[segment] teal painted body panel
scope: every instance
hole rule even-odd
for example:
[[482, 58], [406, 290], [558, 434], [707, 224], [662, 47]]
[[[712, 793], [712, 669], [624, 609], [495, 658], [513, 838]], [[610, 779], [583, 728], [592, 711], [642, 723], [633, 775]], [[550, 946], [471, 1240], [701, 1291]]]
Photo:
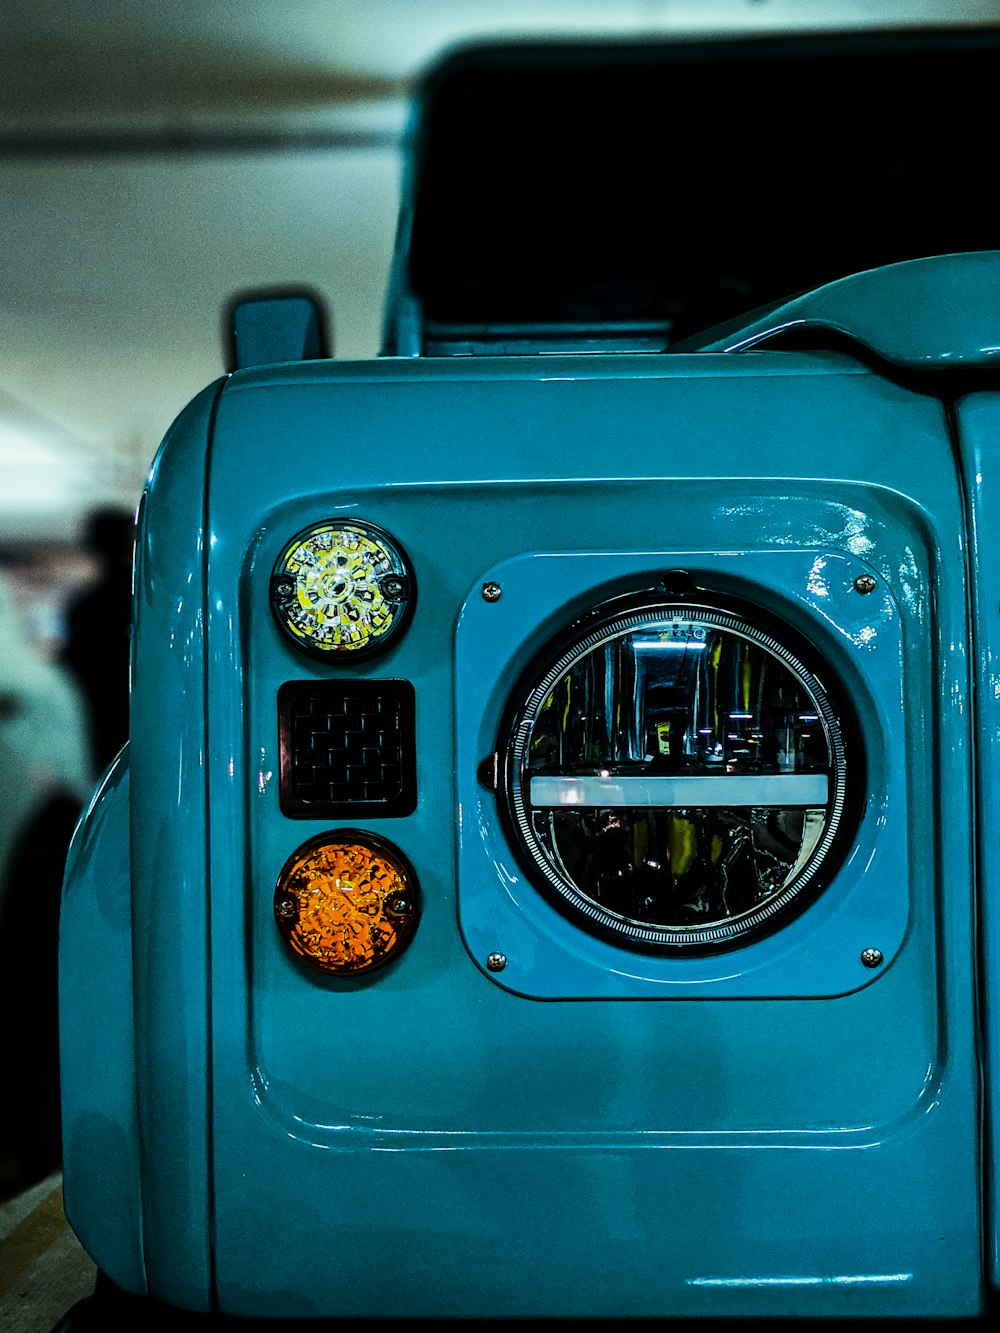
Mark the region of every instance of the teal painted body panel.
[[982, 370], [1000, 365], [1000, 250], [914, 259], [851, 275], [771, 308], [754, 320], [739, 320], [725, 333], [716, 330], [690, 340], [691, 346], [703, 351], [741, 351], [787, 335], [836, 336], [860, 345], [892, 365], [920, 371]]
[[130, 854], [130, 781], [127, 744], [99, 783], [74, 835], [66, 870], [66, 889], [60, 911], [60, 1057], [62, 1085], [66, 1093], [63, 1110], [63, 1194], [65, 1214], [88, 1253], [101, 1255], [106, 1273], [124, 1289], [144, 1294], [146, 1282], [142, 1250], [141, 1183], [138, 1118], [136, 1100]]
[[[926, 686], [929, 609], [925, 591], [934, 577], [934, 534], [925, 529], [922, 511], [884, 488], [800, 479], [793, 499], [757, 482], [754, 505], [721, 502], [716, 480], [690, 479], [643, 483], [643, 502], [661, 522], [668, 516], [671, 538], [690, 541], [667, 551], [623, 554], [618, 551], [535, 553], [500, 562], [477, 580], [462, 607], [456, 641], [456, 803], [463, 816], [459, 832], [459, 920], [469, 952], [490, 979], [519, 994], [541, 999], [830, 997], [858, 990], [880, 976], [863, 965], [857, 940], [875, 928], [886, 968], [899, 954], [912, 914], [911, 870], [931, 853], [926, 847], [912, 860], [907, 732], [930, 724], [915, 705]], [[739, 597], [808, 632], [864, 717], [869, 800], [849, 856], [833, 884], [807, 914], [732, 954], [680, 958], [627, 953], [578, 929], [566, 931], [556, 910], [511, 865], [496, 799], [476, 778], [479, 762], [494, 749], [510, 685], [556, 622], [633, 587], [653, 587], [667, 570], [688, 570], [697, 586]], [[873, 572], [860, 552], [881, 554], [878, 598], [858, 595], [853, 579]], [[488, 580], [497, 581], [504, 593], [497, 603], [485, 603], [479, 589]], [[490, 972], [486, 960], [495, 948], [509, 959], [502, 973]], [[822, 532], [844, 543], [839, 553], [812, 544]], [[708, 531], [720, 538], [715, 550], [698, 549]], [[623, 525], [637, 497], [624, 495]], [[892, 594], [903, 568], [902, 604]], [[584, 513], [609, 505], [596, 496]]]
[[997, 1002], [1000, 995], [1000, 916], [994, 831], [1000, 819], [1000, 645], [996, 626], [1000, 609], [1000, 578], [994, 556], [1000, 532], [1000, 500], [997, 441], [1000, 436], [1000, 396], [993, 390], [964, 395], [956, 404], [955, 415], [959, 455], [966, 486], [973, 571], [973, 610], [976, 627], [975, 690], [977, 750], [977, 831], [978, 891], [980, 908], [981, 996], [986, 1081], [984, 1092], [985, 1127], [984, 1160], [986, 1210], [985, 1243], [988, 1278], [994, 1286], [1000, 1285], [1000, 1214], [997, 1192], [1000, 1181], [1000, 1019]]
[[[185, 1308], [274, 1317], [968, 1316], [980, 1312], [994, 1279], [995, 1211], [979, 1103], [996, 1099], [979, 1025], [975, 790], [987, 816], [993, 787], [991, 736], [991, 637], [974, 635], [970, 567], [982, 578], [976, 614], [989, 615], [990, 449], [996, 407], [985, 393], [959, 405], [960, 468], [946, 402], [837, 353], [778, 351], [750, 355], [570, 356], [317, 362], [242, 371], [204, 392], [167, 439], [148, 491], [141, 525], [130, 774], [135, 1126], [127, 1183], [137, 1235], [99, 1226], [78, 1158], [73, 1222], [123, 1282]], [[479, 766], [492, 753], [512, 686], [540, 646], [584, 610], [678, 570], [795, 628], [853, 700], [864, 740], [864, 790], [850, 847], [827, 889], [792, 922], [744, 947], [701, 959], [638, 952], [585, 932], [527, 882]], [[279, 804], [278, 687], [337, 677], [411, 681], [416, 695], [417, 809], [371, 824], [412, 862], [424, 896], [420, 924], [406, 953], [370, 978], [332, 981], [302, 966], [283, 945], [272, 911], [277, 874], [292, 852], [314, 834], [358, 821], [286, 817]], [[307, 656], [277, 626], [268, 601], [271, 569], [290, 537], [312, 523], [338, 517], [370, 521], [393, 535], [411, 559], [419, 592], [411, 624], [383, 655], [341, 667]], [[68, 880], [63, 955], [100, 957], [99, 876], [91, 869]], [[82, 845], [120, 867], [124, 787], [88, 815]], [[71, 1125], [101, 1102], [72, 1062], [63, 1087]], [[133, 1057], [123, 1038], [113, 1079], [120, 1131]], [[995, 970], [992, 916], [983, 919], [986, 999]], [[973, 667], [981, 680], [977, 718], [971, 712]], [[490, 951], [508, 956], [501, 973], [485, 965]], [[971, 566], [967, 506], [978, 524]], [[83, 981], [68, 970], [64, 1006]], [[987, 343], [979, 323], [960, 346]]]
[[209, 879], [205, 870], [209, 809], [206, 797], [204, 480], [211, 416], [222, 381], [204, 391], [177, 420], [155, 461], [142, 503], [135, 575], [131, 710], [130, 714], [132, 922], [140, 1163], [143, 1188], [143, 1248], [150, 1291], [162, 1300], [197, 1310], [209, 1309], [212, 1298], [210, 1251], [210, 1001], [207, 942]]
[[[209, 676], [216, 1273], [221, 1308], [242, 1313], [581, 1316], [754, 1313], [971, 1313], [981, 1300], [969, 786], [971, 758], [961, 501], [941, 404], [905, 393], [839, 359], [774, 357], [743, 361], [709, 358], [533, 362], [310, 367], [232, 379], [220, 402], [209, 477]], [[704, 568], [706, 580], [782, 611], [822, 645], [860, 701], [873, 756], [865, 829], [839, 883], [793, 925], [756, 947], [725, 956], [724, 979], [693, 985], [691, 960], [650, 960], [584, 936], [521, 882], [473, 774], [492, 746], [499, 710], [527, 652], [573, 609], [647, 580], [660, 565]], [[414, 864], [425, 897], [418, 937], [398, 964], [366, 983], [317, 981], [280, 947], [270, 911], [276, 875], [295, 847], [331, 822], [289, 821], [278, 812], [275, 694], [283, 681], [328, 676], [277, 632], [267, 601], [267, 577], [286, 534], [336, 513], [369, 519], [392, 533], [411, 555], [420, 591], [413, 624], [394, 649], [351, 674], [412, 680], [417, 696], [418, 810], [378, 824]], [[821, 560], [875, 571], [886, 589], [870, 610], [826, 612], [814, 571]], [[532, 574], [494, 633], [476, 588], [518, 562], [582, 567]], [[288, 1293], [285, 1249], [310, 1253], [311, 1290]], [[507, 883], [507, 920], [481, 898], [484, 866]], [[391, 1280], [372, 1289], [361, 1255], [398, 1254]], [[941, 828], [926, 816], [946, 788], [967, 816]], [[283, 1242], [279, 1250], [252, 1245], [253, 1219], [266, 1210]], [[875, 942], [890, 963], [873, 979], [858, 959]], [[497, 980], [482, 965], [487, 945], [511, 955]], [[249, 452], [259, 462], [235, 492], [229, 480]], [[940, 1224], [933, 1247], [921, 1238], [928, 1209]], [[535, 979], [518, 985], [522, 954]]]
[[[67, 867], [60, 934], [60, 1030], [65, 1190], [74, 1226], [104, 1271], [129, 1291], [148, 1291], [159, 1298], [198, 1311], [211, 1306], [209, 1136], [209, 1002], [207, 972], [206, 805], [204, 787], [204, 475], [211, 416], [221, 381], [201, 393], [176, 420], [156, 457], [140, 508], [134, 588], [129, 763], [113, 769], [75, 835], [80, 851]], [[118, 1196], [116, 1211], [109, 1206], [109, 1188]], [[105, 1166], [99, 1187], [90, 1184]], [[113, 1025], [104, 1006], [114, 1005]]]

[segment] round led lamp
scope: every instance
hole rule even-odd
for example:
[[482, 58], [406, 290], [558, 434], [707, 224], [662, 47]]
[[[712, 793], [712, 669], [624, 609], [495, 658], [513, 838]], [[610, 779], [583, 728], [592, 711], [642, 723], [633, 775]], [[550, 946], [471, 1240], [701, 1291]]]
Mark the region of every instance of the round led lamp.
[[274, 567], [270, 584], [271, 605], [279, 625], [301, 648], [329, 659], [354, 658], [386, 648], [401, 633], [412, 607], [414, 587], [409, 564], [400, 546], [386, 533], [371, 523], [356, 520], [323, 522], [300, 532], [285, 546]]
[[346, 829], [318, 836], [300, 847], [287, 861], [278, 878], [274, 900], [274, 912], [279, 931], [290, 949], [310, 967], [334, 976], [355, 976], [377, 970], [401, 954], [413, 936], [418, 914], [418, 886], [412, 869], [396, 847], [372, 834]]
[[823, 687], [795, 633], [749, 608], [651, 601], [599, 608], [541, 657], [515, 690], [500, 739], [500, 802], [514, 846], [529, 877], [576, 923], [630, 947], [709, 954], [736, 947], [784, 925], [829, 884], [851, 836], [851, 810], [865, 782], [856, 725], [843, 692]]

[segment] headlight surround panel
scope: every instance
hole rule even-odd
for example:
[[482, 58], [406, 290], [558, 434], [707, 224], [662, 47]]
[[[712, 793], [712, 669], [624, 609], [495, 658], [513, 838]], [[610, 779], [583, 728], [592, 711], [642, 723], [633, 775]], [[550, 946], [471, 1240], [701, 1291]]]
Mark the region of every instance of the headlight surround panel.
[[[456, 777], [458, 804], [458, 914], [462, 937], [471, 958], [491, 982], [517, 994], [536, 999], [844, 996], [883, 977], [904, 943], [912, 908], [909, 797], [914, 738], [926, 733], [931, 678], [925, 630], [881, 576], [873, 595], [859, 596], [854, 580], [882, 573], [849, 551], [787, 547], [777, 549], [526, 552], [483, 569], [470, 587], [456, 624]], [[689, 574], [693, 598], [704, 606], [760, 608], [760, 623], [819, 680], [839, 719], [857, 718], [864, 745], [845, 734], [850, 785], [837, 836], [815, 880], [782, 918], [781, 928], [746, 932], [731, 945], [687, 948], [628, 939], [617, 920], [608, 928], [585, 915], [550, 884], [525, 848], [504, 790], [511, 777], [497, 751], [498, 740], [509, 737], [513, 714], [558, 655], [561, 631], [578, 639], [583, 618], [619, 597], [648, 597], [672, 570]], [[873, 970], [861, 958], [867, 949], [877, 949], [882, 962]], [[502, 595], [484, 597], [489, 584], [496, 584]]]
[[673, 600], [661, 595], [601, 605], [545, 648], [512, 692], [498, 742], [499, 799], [512, 845], [531, 881], [577, 924], [631, 948], [706, 954], [733, 948], [777, 928], [815, 899], [835, 870], [856, 823], [850, 795], [864, 790], [863, 750], [852, 710], [843, 692], [825, 687], [806, 663], [810, 647], [757, 607]]

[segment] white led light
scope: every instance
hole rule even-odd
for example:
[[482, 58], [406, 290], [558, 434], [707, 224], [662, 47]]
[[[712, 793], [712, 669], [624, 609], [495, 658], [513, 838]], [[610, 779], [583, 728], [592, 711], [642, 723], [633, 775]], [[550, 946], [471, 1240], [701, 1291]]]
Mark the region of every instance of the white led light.
[[359, 655], [386, 646], [402, 629], [412, 605], [413, 581], [402, 549], [382, 530], [362, 521], [340, 522], [330, 521], [300, 532], [284, 549], [274, 567], [270, 589], [272, 606], [279, 625], [302, 647], [323, 655]]
[[629, 807], [701, 809], [742, 806], [759, 809], [770, 807], [823, 807], [828, 801], [828, 777], [824, 774], [768, 774], [733, 776], [723, 773], [709, 776], [612, 776], [576, 777], [537, 776], [530, 779], [530, 799], [533, 806]]

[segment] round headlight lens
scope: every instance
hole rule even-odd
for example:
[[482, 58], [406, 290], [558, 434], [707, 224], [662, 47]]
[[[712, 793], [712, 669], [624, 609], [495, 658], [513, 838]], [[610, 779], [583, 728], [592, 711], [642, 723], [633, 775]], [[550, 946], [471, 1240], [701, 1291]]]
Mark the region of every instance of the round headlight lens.
[[532, 877], [574, 920], [628, 945], [707, 953], [727, 949], [776, 927], [798, 911], [826, 884], [844, 833], [847, 781], [846, 717], [792, 649], [741, 610], [652, 602], [619, 612], [597, 613], [575, 640], [554, 653], [522, 684], [508, 711], [509, 722], [501, 746], [503, 796], [519, 855]]
[[280, 626], [302, 647], [324, 656], [357, 656], [386, 646], [402, 629], [412, 604], [413, 580], [403, 551], [389, 535], [371, 524], [359, 521], [330, 521], [303, 530], [285, 546], [273, 569], [270, 587], [272, 608]]
[[328, 974], [352, 976], [377, 969], [401, 953], [412, 936], [417, 920], [418, 889], [414, 873], [398, 850], [382, 838], [355, 830], [339, 830], [311, 840], [292, 854], [280, 873], [275, 891], [274, 912], [279, 931], [291, 949], [309, 965]]

